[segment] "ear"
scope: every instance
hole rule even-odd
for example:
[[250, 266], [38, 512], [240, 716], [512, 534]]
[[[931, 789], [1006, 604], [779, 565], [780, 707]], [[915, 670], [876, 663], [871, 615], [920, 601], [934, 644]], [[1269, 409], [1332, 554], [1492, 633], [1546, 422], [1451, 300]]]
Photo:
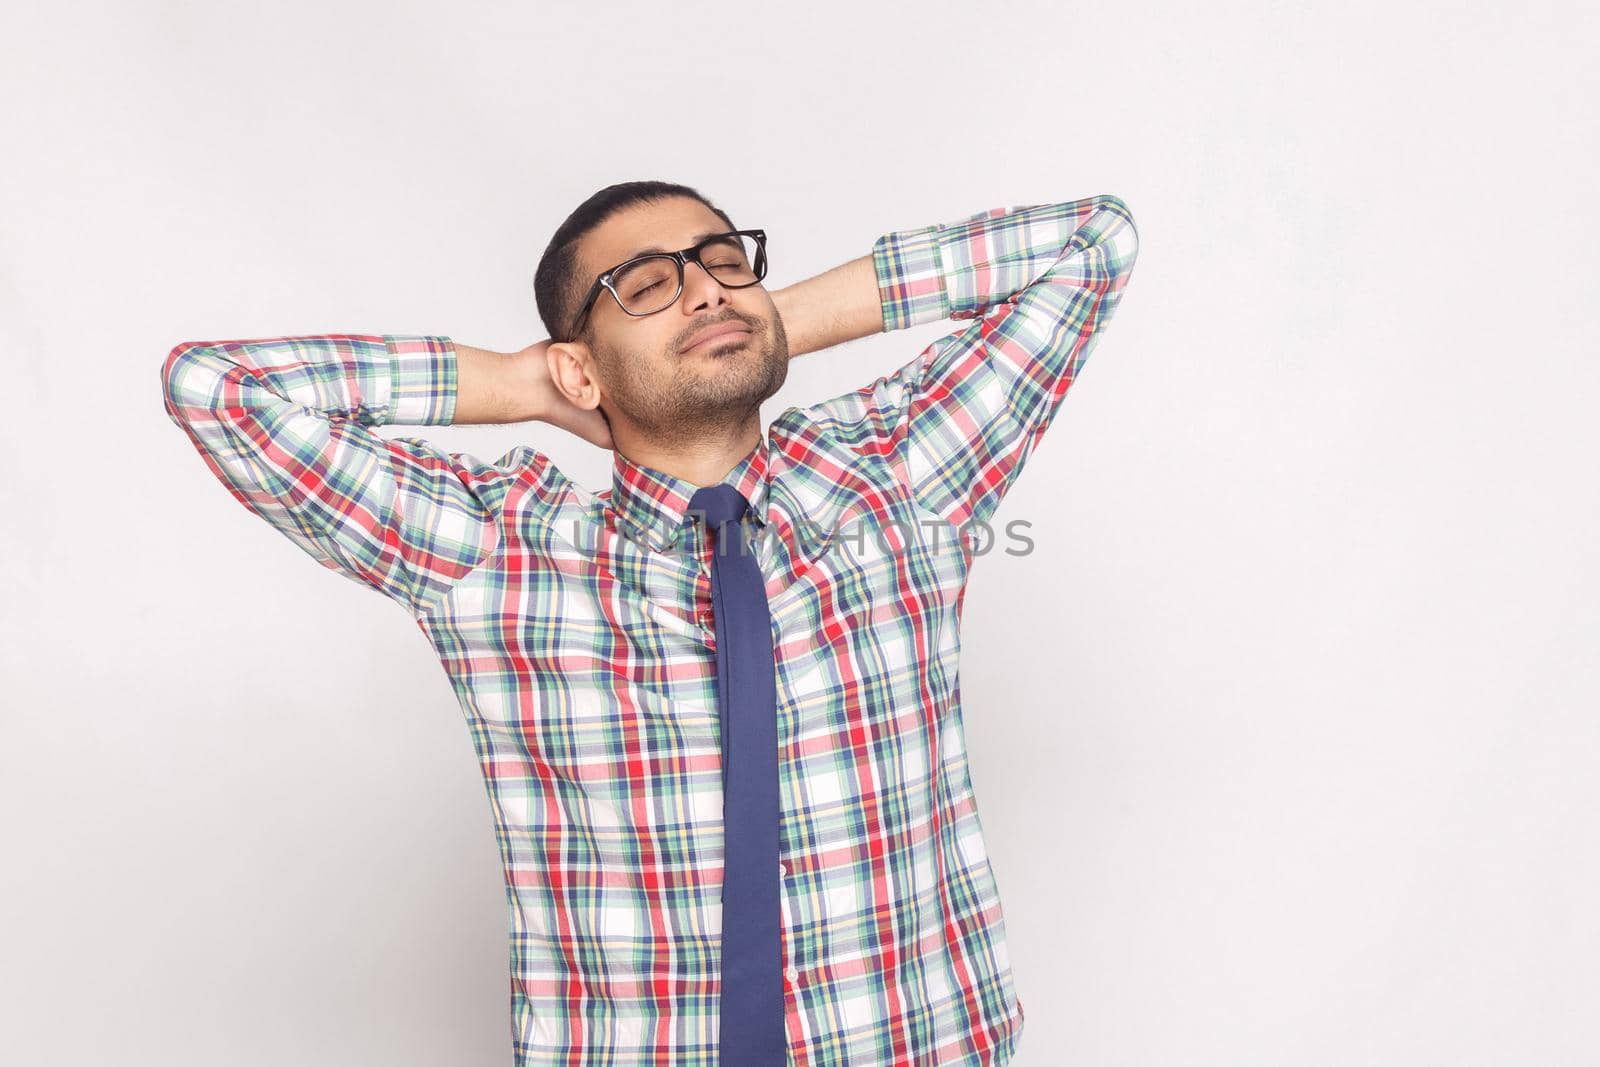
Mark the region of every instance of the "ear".
[[550, 377], [558, 393], [574, 406], [587, 410], [597, 407], [601, 398], [601, 386], [598, 369], [589, 346], [581, 341], [567, 342], [552, 342], [547, 345], [546, 356]]

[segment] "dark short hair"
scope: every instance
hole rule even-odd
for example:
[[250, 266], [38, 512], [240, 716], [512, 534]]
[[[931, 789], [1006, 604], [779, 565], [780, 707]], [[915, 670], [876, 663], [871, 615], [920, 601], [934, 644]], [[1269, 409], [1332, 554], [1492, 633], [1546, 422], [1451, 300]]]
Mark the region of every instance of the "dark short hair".
[[736, 229], [728, 215], [691, 187], [666, 181], [644, 180], [612, 184], [596, 192], [576, 208], [556, 230], [540, 260], [535, 273], [534, 286], [537, 309], [549, 337], [559, 341], [592, 340], [592, 316], [587, 318], [576, 339], [565, 335], [571, 320], [595, 279], [578, 275], [577, 251], [580, 241], [609, 218], [632, 205], [681, 196], [699, 201], [718, 216], [729, 230]]

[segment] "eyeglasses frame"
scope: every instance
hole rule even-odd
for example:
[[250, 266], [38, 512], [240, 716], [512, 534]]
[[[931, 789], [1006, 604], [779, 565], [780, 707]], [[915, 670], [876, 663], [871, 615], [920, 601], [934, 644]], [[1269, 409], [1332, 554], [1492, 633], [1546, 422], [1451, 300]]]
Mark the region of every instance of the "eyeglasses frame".
[[[600, 274], [588, 292], [569, 332], [569, 338], [575, 339], [601, 289], [610, 292], [620, 310], [632, 317], [641, 318], [669, 309], [681, 296], [688, 264], [692, 261], [710, 276], [715, 278], [700, 260], [701, 250], [712, 242], [732, 236], [751, 236], [757, 243], [755, 270], [757, 276], [752, 282], [741, 285], [732, 285], [718, 280], [718, 284], [729, 289], [747, 288], [761, 283], [767, 274], [766, 233], [762, 228], [727, 231], [711, 235], [691, 247], [674, 252], [653, 252], [634, 257], [612, 267]], [[613, 278], [617, 273], [639, 261], [654, 258], [671, 258], [677, 263], [678, 285], [673, 295], [660, 309], [639, 315], [627, 310], [613, 284]]]

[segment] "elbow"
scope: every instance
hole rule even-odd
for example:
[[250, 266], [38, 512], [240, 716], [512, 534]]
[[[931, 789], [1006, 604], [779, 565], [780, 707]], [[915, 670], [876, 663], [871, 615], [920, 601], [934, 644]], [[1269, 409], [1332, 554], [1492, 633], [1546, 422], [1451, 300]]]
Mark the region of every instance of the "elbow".
[[210, 408], [217, 376], [208, 372], [207, 363], [208, 346], [201, 342], [183, 342], [172, 348], [164, 358], [161, 369], [164, 406], [170, 417], [179, 422], [185, 421], [183, 413], [198, 408]]
[[1133, 214], [1125, 200], [1114, 194], [1102, 194], [1094, 198], [1094, 203], [1099, 210], [1109, 212], [1121, 219], [1131, 230], [1133, 226]]
[[1137, 230], [1132, 211], [1123, 199], [1113, 194], [1104, 194], [1097, 198], [1101, 209], [1113, 215], [1113, 219], [1102, 232], [1101, 240], [1107, 242], [1113, 253], [1111, 262], [1116, 274], [1127, 274], [1136, 263], [1139, 242]]

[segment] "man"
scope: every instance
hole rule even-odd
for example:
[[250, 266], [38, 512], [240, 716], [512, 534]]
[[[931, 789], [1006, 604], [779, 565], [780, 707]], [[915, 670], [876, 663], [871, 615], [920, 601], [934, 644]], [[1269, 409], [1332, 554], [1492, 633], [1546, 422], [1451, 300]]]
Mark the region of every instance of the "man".
[[[178, 344], [162, 364], [166, 408], [231, 494], [323, 564], [396, 600], [430, 639], [464, 710], [490, 795], [509, 899], [512, 1033], [518, 1064], [1003, 1065], [1017, 1047], [1024, 1011], [1012, 985], [1003, 917], [967, 770], [958, 686], [959, 610], [977, 541], [1114, 313], [1136, 257], [1137, 237], [1128, 207], [1113, 195], [994, 211], [878, 237], [869, 254], [782, 290], [766, 289], [766, 233], [740, 228], [691, 187], [635, 181], [599, 191], [558, 229], [535, 275], [537, 304], [550, 339], [506, 355], [436, 336], [351, 334]], [[813, 407], [790, 407], [763, 433], [758, 407], [783, 385], [789, 358], [867, 335], [947, 318], [970, 321], [891, 374]], [[383, 439], [373, 426], [545, 420], [615, 452], [611, 489], [594, 493], [570, 481], [536, 448], [522, 445], [491, 463], [411, 437]]]

